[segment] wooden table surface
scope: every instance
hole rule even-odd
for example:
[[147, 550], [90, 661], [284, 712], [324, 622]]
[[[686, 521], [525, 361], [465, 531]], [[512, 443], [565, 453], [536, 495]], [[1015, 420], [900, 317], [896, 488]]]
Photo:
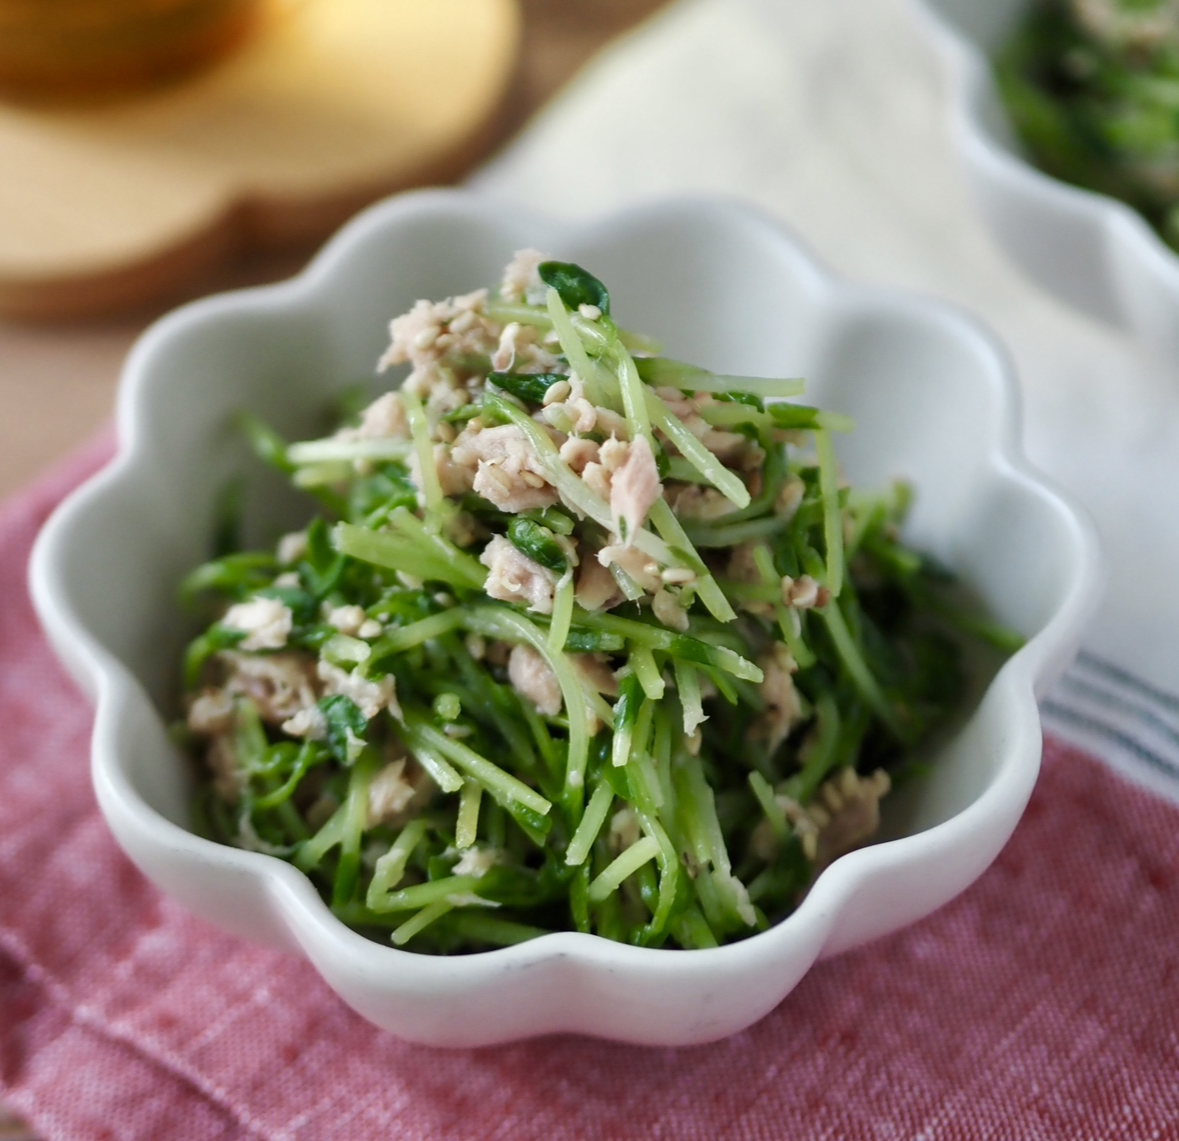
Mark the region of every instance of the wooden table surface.
[[[185, 297], [171, 297], [155, 311], [142, 311], [116, 319], [78, 323], [21, 324], [0, 322], [0, 497], [7, 495], [83, 441], [111, 416], [117, 374], [131, 343], [149, 321]], [[520, 63], [502, 115], [485, 139], [485, 155], [503, 143], [607, 41], [619, 35], [663, 5], [666, 0], [520, 0], [524, 16], [524, 40]], [[203, 283], [200, 292], [278, 279], [297, 271], [312, 251], [304, 250], [244, 260], [214, 280]]]
[[[99, 429], [112, 415], [116, 382], [124, 356], [147, 323], [185, 297], [173, 297], [154, 310], [134, 313], [115, 319], [77, 323], [20, 324], [0, 321], [0, 498], [10, 494]], [[521, 59], [501, 117], [486, 138], [485, 155], [505, 142], [601, 47], [663, 6], [668, 0], [520, 0], [525, 22]], [[295, 250], [286, 254], [246, 259], [215, 280], [204, 283], [201, 292], [280, 279], [297, 271], [313, 250]], [[0, 1141], [33, 1141], [32, 1135], [0, 1105]]]

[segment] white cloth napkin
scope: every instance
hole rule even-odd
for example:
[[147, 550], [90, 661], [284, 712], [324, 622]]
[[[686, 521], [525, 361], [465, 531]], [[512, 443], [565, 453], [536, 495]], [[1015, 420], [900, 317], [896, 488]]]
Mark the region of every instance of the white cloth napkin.
[[1127, 338], [1058, 304], [1021, 276], [989, 239], [973, 209], [951, 151], [940, 67], [902, 0], [682, 0], [597, 59], [518, 141], [472, 179], [476, 188], [561, 217], [589, 217], [649, 198], [688, 191], [718, 192], [755, 202], [790, 224], [831, 267], [852, 278], [934, 294], [970, 310], [1001, 336], [1016, 360], [1024, 396], [1024, 446], [1029, 459], [1087, 506], [1101, 532], [1109, 573], [1108, 591], [1080, 659], [1043, 703], [1046, 725], [1168, 796], [1179, 798], [1179, 589], [1179, 363], [1153, 360]]

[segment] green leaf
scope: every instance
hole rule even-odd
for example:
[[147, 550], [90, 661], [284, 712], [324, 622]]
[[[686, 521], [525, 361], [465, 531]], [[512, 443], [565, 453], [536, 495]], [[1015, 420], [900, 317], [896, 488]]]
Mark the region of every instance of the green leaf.
[[362, 741], [369, 722], [354, 702], [346, 696], [337, 694], [323, 699], [318, 703], [327, 723], [327, 741], [332, 754], [343, 764], [350, 765], [355, 761], [357, 754], [356, 741]]
[[311, 593], [319, 599], [335, 589], [345, 566], [345, 556], [336, 552], [331, 544], [330, 532], [322, 517], [316, 517], [307, 528], [307, 552], [300, 565], [301, 576]]
[[547, 373], [525, 374], [494, 371], [488, 375], [488, 381], [524, 401], [538, 404], [542, 403], [546, 393], [553, 384], [568, 379], [565, 375], [557, 373]]
[[554, 507], [550, 507], [521, 513], [526, 518], [531, 519], [559, 535], [568, 536], [574, 531], [575, 524], [572, 518], [564, 512]]
[[543, 282], [556, 290], [567, 308], [575, 312], [584, 304], [596, 306], [605, 317], [610, 315], [610, 300], [608, 292], [602, 282], [582, 267], [573, 263], [547, 261], [539, 265], [538, 272]]
[[555, 540], [551, 531], [547, 528], [523, 516], [515, 516], [509, 525], [508, 537], [512, 544], [524, 555], [541, 566], [557, 574], [563, 574], [568, 566], [566, 553]]
[[278, 586], [270, 585], [256, 592], [258, 596], [272, 598], [282, 603], [290, 609], [295, 623], [299, 625], [308, 625], [314, 623], [318, 614], [317, 600], [314, 596], [298, 587]]

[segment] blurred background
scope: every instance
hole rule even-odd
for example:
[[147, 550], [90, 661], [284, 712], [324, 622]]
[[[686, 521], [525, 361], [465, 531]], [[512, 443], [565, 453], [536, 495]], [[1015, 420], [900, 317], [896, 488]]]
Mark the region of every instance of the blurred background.
[[[243, 30], [230, 10], [248, 0], [0, 0], [0, 495], [7, 495], [109, 421], [121, 361], [147, 323], [179, 302], [216, 290], [280, 279], [297, 272], [328, 234], [365, 203], [408, 186], [458, 181], [511, 139], [605, 46], [663, 7], [667, 0], [386, 0], [287, 0], [287, 9]], [[130, 32], [114, 19], [146, 6], [188, 24], [184, 44], [204, 38], [189, 55], [161, 45], [153, 59], [143, 40], [163, 45], [164, 25]], [[217, 179], [253, 184], [257, 201], [221, 226], [216, 211], [193, 200]], [[223, 19], [221, 31], [195, 29], [192, 9]], [[69, 14], [72, 24], [52, 27], [53, 12]], [[399, 88], [389, 74], [399, 70], [408, 77]]]

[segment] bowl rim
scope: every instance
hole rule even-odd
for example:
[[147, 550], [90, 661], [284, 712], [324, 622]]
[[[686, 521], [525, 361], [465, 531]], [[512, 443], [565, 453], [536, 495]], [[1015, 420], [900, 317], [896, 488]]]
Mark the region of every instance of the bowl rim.
[[[961, 309], [911, 292], [850, 283], [830, 270], [778, 219], [737, 200], [697, 194], [661, 199], [580, 223], [556, 220], [469, 192], [449, 189], [409, 192], [371, 206], [346, 225], [298, 276], [287, 281], [220, 294], [190, 303], [161, 318], [144, 333], [130, 353], [121, 379], [117, 404], [118, 452], [110, 464], [75, 490], [56, 509], [37, 538], [30, 563], [30, 586], [35, 608], [52, 645], [97, 708], [92, 743], [92, 779], [106, 819], [130, 814], [151, 843], [203, 865], [215, 865], [261, 882], [292, 940], [316, 963], [316, 950], [329, 946], [339, 962], [366, 973], [389, 971], [404, 985], [435, 988], [459, 976], [473, 981], [556, 957], [613, 970], [625, 968], [691, 974], [718, 967], [738, 971], [802, 936], [817, 956], [832, 950], [826, 943], [847, 902], [870, 877], [935, 856], [953, 844], [955, 833], [998, 815], [1011, 815], [1007, 836], [1025, 805], [1039, 769], [1040, 728], [1035, 696], [1067, 664], [1084, 623], [1095, 608], [1102, 580], [1096, 533], [1086, 514], [1049, 480], [1033, 470], [1021, 454], [1018, 384], [1008, 353], [982, 324]], [[1000, 417], [986, 453], [992, 465], [987, 479], [1014, 478], [1026, 494], [1042, 495], [1068, 527], [1077, 556], [1063, 600], [1043, 627], [1003, 665], [989, 687], [1012, 707], [1014, 740], [989, 785], [958, 814], [928, 829], [847, 853], [822, 872], [797, 910], [767, 930], [717, 948], [668, 955], [666, 948], [636, 947], [577, 932], [555, 932], [521, 944], [456, 957], [432, 956], [379, 944], [355, 932], [334, 916], [307, 877], [283, 860], [206, 840], [164, 818], [143, 800], [117, 762], [119, 731], [131, 705], [148, 699], [130, 670], [89, 631], [74, 609], [64, 577], [63, 551], [75, 522], [95, 504], [134, 482], [147, 428], [143, 397], [153, 384], [153, 364], [173, 336], [194, 324], [241, 311], [285, 310], [331, 285], [372, 232], [440, 211], [457, 211], [495, 225], [507, 218], [573, 237], [686, 209], [753, 223], [793, 250], [799, 262], [823, 288], [879, 309], [939, 318], [990, 356]]]

